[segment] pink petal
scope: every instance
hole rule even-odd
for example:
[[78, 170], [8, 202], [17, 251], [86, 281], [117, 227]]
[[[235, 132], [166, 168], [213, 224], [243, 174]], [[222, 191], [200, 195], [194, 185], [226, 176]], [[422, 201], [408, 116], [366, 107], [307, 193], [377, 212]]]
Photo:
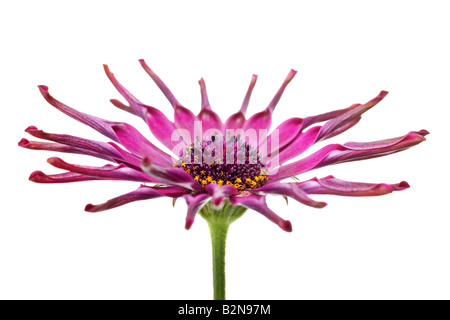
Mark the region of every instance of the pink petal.
[[202, 103], [201, 110], [207, 109], [211, 109], [207, 93], [206, 88], [205, 82], [203, 78], [202, 78], [198, 81], [201, 89], [201, 97]]
[[223, 132], [223, 125], [221, 120], [217, 113], [209, 109], [203, 109], [198, 115], [198, 119], [203, 122], [202, 123], [202, 131], [204, 132], [207, 130], [212, 129], [216, 129], [220, 132]]
[[190, 229], [194, 221], [196, 215], [199, 210], [207, 203], [210, 198], [210, 195], [203, 193], [199, 193], [201, 194], [186, 195], [182, 197], [185, 199], [188, 206], [188, 209], [186, 218], [186, 222], [185, 226], [186, 230]]
[[39, 89], [44, 98], [52, 105], [60, 111], [84, 124], [89, 126], [102, 134], [115, 141], [118, 142], [118, 141], [111, 127], [116, 123], [109, 121], [96, 117], [83, 113], [71, 108], [66, 105], [55, 99], [49, 94], [47, 86], [41, 85], [40, 84]]
[[259, 188], [251, 190], [251, 192], [263, 195], [271, 194], [278, 195], [287, 196], [292, 198], [306, 205], [317, 208], [322, 208], [328, 205], [324, 202], [318, 202], [308, 197], [307, 194], [294, 183], [286, 183], [272, 182], [274, 183], [269, 183]]
[[353, 182], [337, 179], [332, 176], [328, 176], [320, 179], [314, 178], [310, 180], [298, 183], [295, 184], [308, 194], [324, 194], [344, 196], [377, 196], [391, 193], [394, 191], [400, 191], [409, 188], [409, 184], [407, 182], [403, 181], [397, 184], [373, 183], [369, 183]]
[[[115, 159], [123, 159], [121, 154], [117, 152], [117, 150], [109, 144], [104, 142], [91, 140], [69, 135], [63, 134], [59, 134], [47, 133], [33, 126], [29, 126], [25, 131], [31, 135], [38, 138], [52, 141], [69, 146], [75, 147], [74, 150], [85, 150], [85, 154], [93, 155], [99, 157], [112, 161]], [[75, 152], [78, 153], [83, 153], [81, 152]]]
[[362, 114], [370, 109], [380, 102], [388, 93], [387, 91], [381, 91], [379, 95], [365, 104], [356, 106], [347, 112], [337, 117], [332, 120], [327, 122], [322, 128], [318, 136], [318, 141], [323, 140], [331, 136], [337, 135], [333, 132], [349, 123], [354, 122], [355, 118], [359, 118]]
[[[338, 110], [318, 115], [305, 118], [291, 118], [285, 121], [278, 126], [274, 131], [278, 131], [279, 141], [279, 149], [281, 150], [289, 145], [303, 130], [313, 124], [329, 120], [349, 111], [360, 105], [356, 104], [344, 109]], [[271, 141], [271, 136], [269, 134], [268, 141]]]
[[30, 141], [26, 139], [22, 139], [18, 144], [18, 146], [29, 149], [38, 150], [42, 150], [58, 152], [69, 153], [80, 154], [92, 156], [114, 162], [114, 159], [108, 156], [92, 151], [57, 143], [40, 142], [36, 141]]
[[182, 106], [178, 106], [174, 107], [175, 111], [174, 110], [175, 116], [174, 114], [175, 122], [175, 127], [180, 129], [184, 129], [188, 130], [193, 140], [192, 139], [193, 142], [195, 138], [194, 135], [194, 125], [195, 121], [199, 121], [199, 119], [188, 109]]
[[294, 77], [296, 74], [298, 72], [292, 69], [291, 70], [284, 81], [282, 85], [270, 103], [267, 108], [269, 110], [272, 112], [273, 112], [281, 97], [283, 93], [287, 86]]
[[257, 80], [257, 75], [252, 75], [252, 78], [248, 89], [246, 94], [242, 105], [240, 111], [244, 115], [246, 114], [252, 93]]
[[98, 212], [107, 210], [121, 206], [128, 203], [136, 201], [152, 199], [165, 196], [170, 197], [176, 198], [181, 196], [187, 192], [186, 189], [175, 187], [151, 187], [142, 185], [136, 190], [131, 192], [117, 197], [109, 200], [103, 204], [95, 205], [89, 204], [85, 206], [85, 211], [90, 212]]
[[92, 176], [85, 175], [73, 172], [61, 173], [62, 174], [47, 175], [41, 171], [35, 171], [30, 175], [29, 180], [38, 183], [65, 183], [85, 181], [94, 180], [105, 180], [105, 178], [96, 177]]
[[169, 101], [174, 108], [181, 106], [181, 105], [161, 79], [160, 79], [146, 63], [143, 58], [139, 60], [139, 61], [144, 69], [149, 75], [157, 85]]
[[296, 157], [301, 154], [307, 150], [316, 142], [317, 136], [320, 130], [321, 126], [316, 126], [303, 133], [298, 134], [296, 138], [286, 147], [280, 150], [279, 157], [278, 161], [280, 165], [287, 161]]
[[252, 129], [256, 130], [256, 133], [259, 133], [259, 130], [269, 130], [271, 125], [272, 119], [272, 113], [267, 107], [265, 110], [255, 114], [248, 119], [245, 123], [244, 126], [244, 130]]
[[278, 172], [270, 178], [274, 180], [278, 180], [298, 175], [307, 171], [333, 164], [372, 158], [383, 156], [405, 150], [425, 140], [424, 136], [429, 133], [425, 130], [417, 132], [411, 132], [404, 136], [396, 138], [366, 143], [362, 143], [350, 142], [343, 145], [335, 144], [329, 145], [325, 147], [305, 158], [279, 168]]
[[112, 126], [112, 130], [113, 129], [120, 143], [133, 154], [137, 155], [142, 158], [148, 157], [157, 164], [165, 166], [171, 166], [172, 164], [171, 157], [165, 153], [155, 146], [149, 141], [136, 129], [130, 125], [124, 123]]
[[239, 129], [244, 128], [245, 123], [246, 121], [245, 114], [247, 110], [251, 96], [253, 90], [257, 80], [257, 75], [253, 75], [242, 105], [240, 111], [234, 114], [229, 117], [224, 125], [225, 129]]
[[176, 129], [175, 124], [166, 117], [163, 112], [155, 108], [147, 106], [147, 113], [145, 119], [153, 135], [166, 147], [171, 150], [178, 144], [178, 141], [172, 141], [171, 138], [173, 133]]
[[216, 208], [220, 208], [224, 203], [226, 199], [227, 199], [232, 195], [236, 195], [240, 192], [234, 187], [235, 186], [229, 185], [220, 186], [216, 184], [208, 184], [205, 189], [212, 197], [212, 203]]
[[131, 168], [125, 165], [121, 164], [117, 166], [111, 165], [106, 165], [102, 167], [85, 166], [72, 164], [65, 162], [61, 159], [56, 157], [52, 157], [47, 160], [50, 164], [58, 168], [73, 172], [79, 173], [85, 175], [101, 178], [105, 178], [111, 180], [123, 180], [143, 182], [160, 182], [160, 181], [151, 177], [144, 173]]
[[144, 158], [142, 165], [142, 170], [150, 175], [163, 182], [172, 185], [180, 186], [191, 190], [200, 191], [204, 190], [202, 186], [197, 182], [195, 181], [193, 177], [180, 168], [170, 167], [162, 167], [152, 163], [150, 159]]
[[230, 202], [234, 205], [240, 205], [253, 210], [257, 211], [276, 224], [285, 231], [290, 232], [292, 231], [292, 226], [289, 220], [284, 220], [275, 213], [267, 206], [265, 196], [262, 196], [254, 194], [251, 194], [247, 196], [236, 196], [230, 197]]
[[121, 109], [128, 111], [145, 119], [146, 107], [136, 98], [123, 86], [121, 85], [110, 70], [108, 66], [105, 63], [104, 68], [105, 72], [109, 79], [122, 96], [125, 98], [130, 105], [129, 110], [125, 105], [115, 102], [118, 100], [111, 101], [113, 104]]

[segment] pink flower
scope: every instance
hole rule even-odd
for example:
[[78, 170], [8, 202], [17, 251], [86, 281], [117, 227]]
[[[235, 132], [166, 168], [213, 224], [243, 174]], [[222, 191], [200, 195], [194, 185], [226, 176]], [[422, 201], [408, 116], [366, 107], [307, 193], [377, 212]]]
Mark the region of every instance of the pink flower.
[[[290, 163], [285, 163], [298, 157], [314, 144], [340, 134], [358, 123], [363, 113], [372, 108], [388, 94], [385, 90], [365, 104], [356, 104], [347, 108], [305, 118], [292, 118], [283, 122], [268, 136], [255, 142], [249, 142], [239, 134], [227, 134], [232, 131], [241, 133], [249, 131], [266, 132], [270, 129], [272, 115], [287, 85], [295, 75], [297, 71], [291, 70], [279, 90], [266, 108], [247, 119], [245, 115], [257, 77], [253, 76], [240, 110], [224, 121], [211, 109], [203, 79], [199, 81], [202, 99], [201, 112], [196, 115], [181, 104], [163, 82], [147, 65], [144, 60], [140, 60], [141, 65], [155, 82], [170, 102], [174, 110], [174, 122], [170, 121], [162, 112], [155, 108], [142, 103], [118, 82], [106, 65], [106, 74], [129, 105], [113, 99], [112, 104], [143, 119], [148, 125], [152, 133], [167, 149], [176, 152], [171, 154], [156, 147], [143, 134], [127, 123], [113, 122], [82, 113], [62, 103], [51, 96], [47, 86], [39, 86], [40, 92], [49, 103], [60, 111], [100, 132], [112, 141], [107, 142], [90, 140], [69, 135], [48, 133], [31, 126], [24, 130], [33, 136], [50, 142], [20, 140], [19, 146], [31, 149], [83, 154], [106, 160], [111, 163], [99, 168], [68, 163], [57, 157], [48, 158], [50, 164], [68, 172], [50, 175], [37, 170], [31, 174], [30, 180], [39, 183], [61, 183], [91, 180], [126, 180], [144, 183], [136, 190], [98, 205], [87, 204], [85, 211], [96, 212], [111, 209], [135, 201], [161, 197], [184, 198], [188, 205], [186, 229], [190, 228], [198, 211], [207, 204], [219, 209], [228, 201], [233, 205], [247, 208], [257, 211], [286, 231], [292, 231], [291, 223], [283, 219], [268, 207], [265, 195], [279, 195], [292, 198], [308, 206], [322, 208], [327, 204], [311, 199], [310, 194], [330, 194], [344, 196], [377, 196], [409, 188], [408, 182], [393, 184], [348, 182], [330, 176], [303, 181], [283, 182], [288, 178], [294, 177], [311, 170], [334, 164], [378, 157], [405, 150], [425, 140], [426, 130], [414, 131], [397, 138], [365, 143], [355, 142], [327, 145], [313, 154]], [[264, 150], [263, 145], [272, 151], [269, 157]], [[209, 162], [205, 159], [214, 154], [213, 161]], [[232, 149], [226, 149], [231, 142]], [[200, 132], [195, 127], [201, 125]]]

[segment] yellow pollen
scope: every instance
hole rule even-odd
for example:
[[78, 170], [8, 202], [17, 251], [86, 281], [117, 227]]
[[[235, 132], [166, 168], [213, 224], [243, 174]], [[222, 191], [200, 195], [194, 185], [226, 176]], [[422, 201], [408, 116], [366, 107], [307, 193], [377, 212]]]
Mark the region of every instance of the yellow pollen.
[[216, 183], [220, 186], [223, 186], [224, 181], [222, 180], [220, 180]]

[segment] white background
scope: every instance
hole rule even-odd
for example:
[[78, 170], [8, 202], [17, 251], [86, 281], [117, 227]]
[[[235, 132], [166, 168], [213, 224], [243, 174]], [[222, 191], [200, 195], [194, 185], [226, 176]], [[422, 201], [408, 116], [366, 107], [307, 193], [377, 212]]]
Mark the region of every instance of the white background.
[[396, 183], [406, 179], [411, 189], [381, 197], [366, 198], [314, 197], [329, 203], [325, 209], [315, 209], [274, 197], [269, 199], [269, 206], [293, 224], [294, 232], [286, 233], [257, 213], [249, 211], [230, 228], [227, 257], [227, 298], [232, 299], [450, 299], [450, 219], [448, 205], [448, 132], [450, 69], [448, 3], [444, 1], [290, 1], [228, 1], [223, 3], [208, 1], [79, 1], [75, 2], [43, 1], [2, 2], [0, 10], [1, 50], [0, 71], [2, 123], [1, 128], [0, 299], [210, 299], [212, 295], [210, 239], [207, 224], [198, 216], [191, 231], [184, 231], [185, 205], [180, 199], [173, 210], [170, 198], [133, 203], [104, 213], [88, 214], [83, 211], [85, 204], [103, 202], [110, 198], [135, 189], [138, 184], [126, 182], [89, 182], [59, 185], [38, 185], [27, 180], [34, 169], [50, 173], [60, 172], [45, 162], [49, 156], [59, 156], [71, 163], [103, 165], [103, 161], [87, 157], [21, 149], [17, 144], [29, 124], [49, 132], [65, 133], [106, 141], [102, 136], [54, 109], [40, 95], [36, 86], [45, 83], [56, 98], [79, 110], [112, 120], [130, 122], [150, 137], [149, 132], [141, 120], [115, 108], [107, 100], [120, 97], [103, 73], [102, 64], [107, 63], [122, 83], [141, 100], [171, 115], [171, 107], [137, 62], [142, 57], [163, 79], [182, 103], [197, 112], [200, 106], [200, 95], [197, 80], [204, 76], [213, 108], [223, 116], [229, 115], [239, 108], [253, 72], [259, 76], [249, 110], [250, 114], [265, 107], [291, 68], [299, 71], [281, 99], [274, 116], [275, 125], [292, 116], [304, 117], [370, 100], [382, 89], [391, 91], [384, 101], [364, 115], [358, 126], [326, 143], [376, 140], [403, 135], [412, 130], [428, 129], [427, 141], [407, 151], [383, 158], [328, 167], [305, 174], [302, 178], [321, 177], [331, 174], [339, 178], [355, 181]]

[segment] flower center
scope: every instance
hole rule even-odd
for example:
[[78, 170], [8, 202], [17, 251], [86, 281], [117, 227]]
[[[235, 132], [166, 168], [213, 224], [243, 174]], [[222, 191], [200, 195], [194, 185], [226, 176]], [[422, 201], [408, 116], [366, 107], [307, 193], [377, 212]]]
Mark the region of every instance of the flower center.
[[268, 179], [268, 169], [260, 160], [257, 148], [253, 148], [246, 142], [241, 142], [237, 139], [230, 145], [230, 139], [227, 143], [215, 140], [213, 136], [212, 141], [204, 142], [197, 142], [187, 146], [180, 154], [180, 160], [173, 166], [183, 169], [205, 188], [208, 184], [229, 185], [233, 185], [236, 189], [241, 190], [257, 188], [265, 184]]

